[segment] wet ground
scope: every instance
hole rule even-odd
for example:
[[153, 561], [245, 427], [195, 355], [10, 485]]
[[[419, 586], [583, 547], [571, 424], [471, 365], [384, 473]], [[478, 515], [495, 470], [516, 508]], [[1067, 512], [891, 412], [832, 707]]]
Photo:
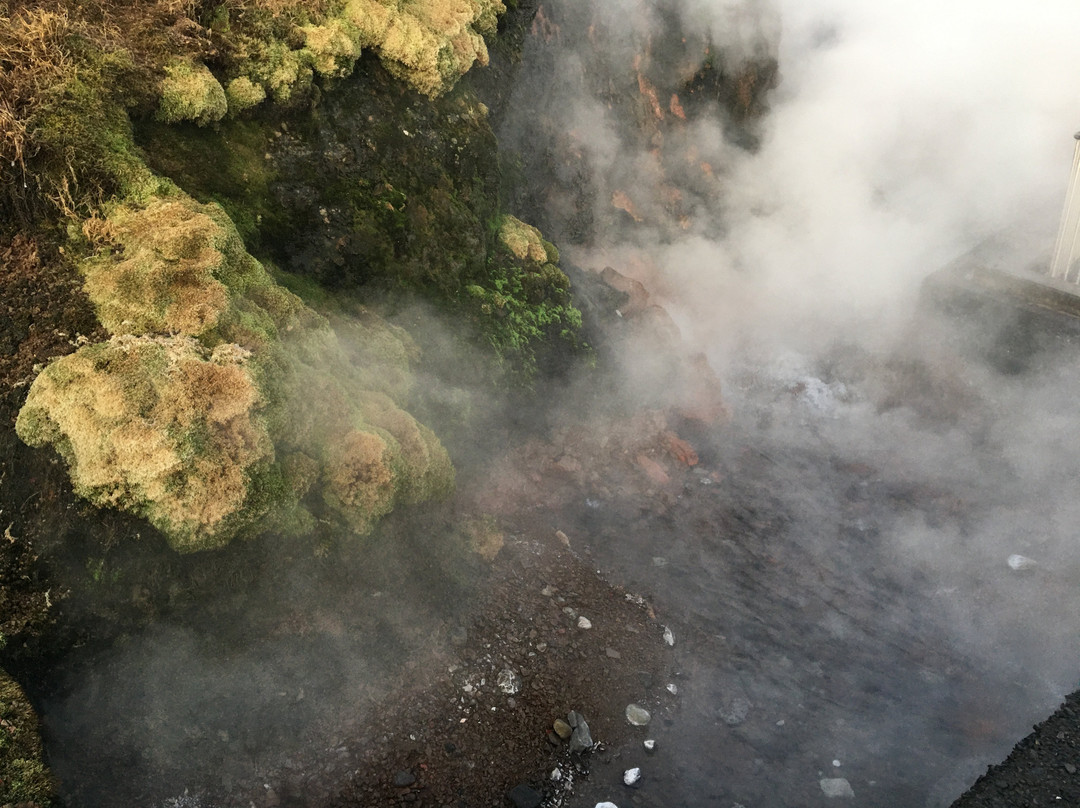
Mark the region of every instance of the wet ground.
[[[504, 806], [509, 789], [526, 784], [553, 805], [589, 808], [602, 799], [635, 806], [821, 806], [842, 803], [895, 808], [948, 805], [1076, 685], [1077, 560], [1071, 527], [1075, 509], [1066, 493], [1077, 463], [1060, 437], [1072, 427], [1072, 380], [1048, 367], [1019, 378], [969, 364], [943, 365], [939, 347], [932, 362], [918, 355], [886, 358], [840, 348], [826, 362], [789, 355], [729, 369], [726, 378], [732, 420], [708, 425], [662, 411], [574, 421], [508, 450], [489, 473], [467, 480], [454, 504], [392, 521], [382, 547], [295, 556], [291, 567], [255, 577], [219, 603], [191, 609], [73, 668], [45, 712], [50, 755], [69, 805], [333, 805]], [[553, 720], [580, 710], [603, 747], [579, 759], [550, 734]], [[632, 701], [654, 711], [647, 730], [628, 725], [621, 711]], [[462, 540], [489, 554], [502, 546], [493, 562], [459, 550]], [[624, 770], [642, 769], [636, 789], [622, 784]], [[658, 742], [652, 755], [640, 745], [647, 736]]]

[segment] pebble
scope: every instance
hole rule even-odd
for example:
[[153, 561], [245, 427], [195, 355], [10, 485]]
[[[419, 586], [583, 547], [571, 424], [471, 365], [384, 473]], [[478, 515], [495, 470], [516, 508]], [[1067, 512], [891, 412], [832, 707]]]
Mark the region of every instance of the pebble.
[[636, 704], [631, 704], [627, 706], [625, 713], [627, 720], [631, 725], [638, 726], [644, 726], [648, 725], [651, 719], [650, 713], [642, 707]]
[[550, 585], [547, 585], [541, 590], [540, 594], [546, 597], [552, 597], [557, 590]]
[[749, 714], [752, 705], [744, 697], [738, 696], [729, 701], [726, 705], [718, 709], [717, 713], [722, 720], [730, 726], [736, 726], [744, 722]]
[[401, 770], [395, 774], [393, 782], [396, 787], [407, 787], [412, 785], [416, 780], [416, 778], [412, 772], [408, 770]]
[[1019, 554], [1012, 554], [1007, 558], [1007, 563], [1010, 568], [1015, 571], [1030, 569], [1037, 566], [1037, 562], [1032, 559]]
[[507, 796], [516, 808], [539, 808], [542, 802], [542, 796], [532, 788], [526, 784], [519, 784], [509, 791]]
[[674, 635], [671, 629], [666, 626], [664, 627], [663, 638], [665, 643], [670, 646], [674, 646], [675, 640]]
[[592, 629], [592, 624], [590, 620], [583, 616], [579, 616], [577, 624], [580, 629]]
[[655, 739], [646, 739], [643, 743], [644, 748], [647, 752], [651, 753], [655, 751], [657, 746], [657, 743]]
[[499, 673], [497, 679], [497, 685], [504, 694], [513, 695], [520, 691], [522, 683], [521, 677], [512, 669], [506, 668]]
[[854, 798], [855, 794], [848, 780], [844, 778], [822, 778], [819, 783], [822, 791], [827, 797], [834, 798]]
[[615, 803], [604, 801], [606, 802], [601, 802], [596, 804], [593, 808], [619, 808]]
[[569, 724], [561, 719], [556, 719], [553, 726], [556, 733], [562, 740], [567, 740], [572, 736], [573, 729]]
[[632, 787], [638, 787], [641, 777], [641, 770], [637, 766], [626, 770], [623, 775], [623, 781], [625, 785]]
[[610, 647], [605, 648], [605, 653], [608, 658], [615, 659], [620, 659], [622, 654], [618, 651]]
[[678, 687], [674, 683], [670, 683], [665, 687], [669, 693], [673, 695], [678, 695]]
[[577, 714], [578, 719], [574, 727], [569, 743], [569, 750], [571, 753], [591, 749], [594, 744], [588, 725], [583, 716]]

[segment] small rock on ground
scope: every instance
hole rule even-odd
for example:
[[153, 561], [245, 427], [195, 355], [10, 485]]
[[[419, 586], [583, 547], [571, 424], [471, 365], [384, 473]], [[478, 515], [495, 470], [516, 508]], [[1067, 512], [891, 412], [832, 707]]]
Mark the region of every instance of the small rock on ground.
[[827, 797], [838, 798], [854, 798], [855, 794], [848, 780], [844, 778], [824, 778], [820, 780], [820, 786], [823, 792]]
[[542, 798], [540, 794], [528, 785], [524, 784], [520, 784], [511, 789], [507, 796], [516, 808], [539, 808], [542, 802]]

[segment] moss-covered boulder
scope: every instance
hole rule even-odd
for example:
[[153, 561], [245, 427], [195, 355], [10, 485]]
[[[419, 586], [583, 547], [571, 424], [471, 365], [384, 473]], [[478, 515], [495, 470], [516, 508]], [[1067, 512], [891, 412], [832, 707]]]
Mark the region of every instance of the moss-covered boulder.
[[50, 364], [36, 379], [15, 425], [21, 438], [32, 446], [54, 445], [67, 462], [76, 493], [99, 505], [118, 507], [146, 517], [181, 549], [202, 548], [228, 538], [225, 522], [243, 510], [248, 500], [254, 464], [269, 462], [274, 451], [259, 411], [262, 400], [248, 365], [249, 351], [223, 342], [211, 353], [190, 337], [122, 336], [83, 348]]
[[55, 804], [53, 782], [44, 761], [37, 717], [19, 685], [4, 672], [0, 670], [0, 805], [17, 805], [23, 808], [44, 808]]
[[98, 505], [118, 508], [145, 517], [183, 552], [219, 546], [238, 534], [259, 529], [271, 518], [278, 528], [307, 529], [313, 521], [305, 498], [360, 533], [399, 503], [412, 503], [447, 493], [453, 482], [453, 469], [438, 439], [397, 404], [408, 396], [409, 361], [416, 348], [373, 315], [354, 325], [352, 337], [361, 347], [347, 351], [327, 321], [278, 284], [246, 250], [229, 218], [218, 205], [203, 205], [176, 191], [145, 204], [117, 204], [107, 218], [88, 220], [83, 229], [95, 247], [80, 264], [87, 293], [111, 339], [87, 345], [50, 363], [35, 379], [16, 423], [18, 435], [31, 446], [51, 445], [66, 459], [76, 493]]

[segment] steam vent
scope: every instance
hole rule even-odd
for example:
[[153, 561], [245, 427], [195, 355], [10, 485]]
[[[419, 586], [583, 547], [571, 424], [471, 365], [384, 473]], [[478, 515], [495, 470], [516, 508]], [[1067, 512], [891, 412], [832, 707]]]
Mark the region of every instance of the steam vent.
[[1017, 258], [1015, 249], [994, 239], [984, 243], [926, 279], [923, 286], [924, 303], [943, 309], [972, 326], [973, 348], [985, 354], [998, 369], [1008, 372], [1022, 371], [1039, 362], [1044, 350], [1070, 346], [1080, 341], [1080, 132], [1076, 132], [1073, 161], [1059, 229], [1049, 265], [1027, 264]]

